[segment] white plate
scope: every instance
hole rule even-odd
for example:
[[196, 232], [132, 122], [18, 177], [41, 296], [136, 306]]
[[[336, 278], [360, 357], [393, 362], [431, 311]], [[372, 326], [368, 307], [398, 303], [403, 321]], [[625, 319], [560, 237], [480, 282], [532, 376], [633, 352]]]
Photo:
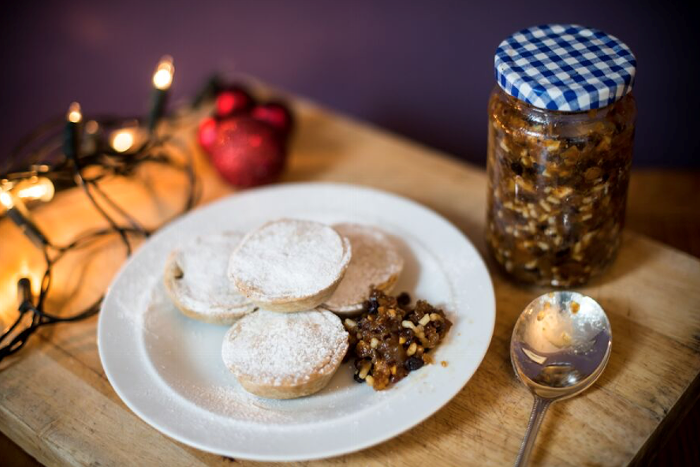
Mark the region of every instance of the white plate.
[[[495, 298], [489, 274], [477, 251], [458, 229], [436, 213], [412, 201], [380, 191], [346, 184], [286, 184], [248, 191], [221, 200], [193, 212], [168, 225], [147, 241], [120, 271], [105, 297], [98, 325], [98, 344], [101, 360], [109, 381], [128, 407], [149, 424], [169, 436], [196, 448], [234, 458], [273, 461], [303, 460], [340, 455], [378, 444], [412, 427], [436, 412], [463, 388], [481, 363], [491, 340], [495, 319]], [[170, 304], [161, 285], [164, 262], [169, 252], [180, 242], [196, 234], [229, 230], [247, 231], [269, 220], [282, 217], [310, 219], [330, 223], [348, 221], [377, 225], [399, 240], [406, 265], [396, 289], [443, 307], [455, 325], [435, 353], [436, 362], [413, 373], [388, 391], [376, 392], [366, 385], [353, 382], [350, 363], [342, 365], [327, 388], [313, 397], [284, 401], [267, 400], [247, 394], [223, 365], [219, 350], [227, 328], [187, 319]]]

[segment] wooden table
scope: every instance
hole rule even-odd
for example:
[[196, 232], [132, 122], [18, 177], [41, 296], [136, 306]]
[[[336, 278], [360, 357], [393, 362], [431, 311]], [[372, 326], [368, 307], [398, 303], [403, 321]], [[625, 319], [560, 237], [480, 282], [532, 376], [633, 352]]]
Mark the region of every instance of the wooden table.
[[[622, 251], [609, 273], [581, 291], [599, 300], [610, 316], [615, 340], [609, 366], [595, 387], [573, 400], [553, 406], [545, 421], [532, 457], [536, 465], [620, 465], [647, 460], [670, 429], [700, 395], [700, 260], [627, 230]], [[84, 322], [47, 329], [0, 370], [0, 430], [42, 463], [50, 465], [226, 465], [230, 460], [194, 449], [169, 439], [143, 422], [122, 403], [107, 382], [96, 351], [95, 318]], [[435, 151], [298, 100], [294, 103], [301, 121], [284, 181], [320, 180], [349, 182], [377, 187], [412, 198], [443, 214], [464, 232], [484, 254], [483, 232], [485, 212], [486, 178], [483, 171], [451, 159]], [[531, 395], [514, 377], [507, 347], [512, 327], [520, 311], [540, 290], [519, 288], [504, 280], [490, 263], [497, 299], [496, 329], [487, 356], [472, 380], [447, 406], [419, 426], [390, 441], [356, 454], [307, 464], [350, 465], [504, 465], [513, 462], [531, 409]], [[107, 188], [123, 206], [129, 206], [144, 223], [154, 224], [172, 212], [184, 185], [174, 174], [146, 170], [134, 181], [115, 180]], [[103, 291], [123, 253], [117, 243], [109, 243], [101, 251], [86, 268], [78, 268], [76, 260], [72, 274], [58, 280], [53, 306], [74, 309]], [[6, 222], [0, 224], [0, 257], [4, 266], [0, 274], [0, 316], [10, 317], [14, 306], [17, 271], [36, 276], [41, 266], [40, 258], [15, 227]], [[37, 220], [55, 241], [66, 239], [98, 221], [77, 191], [59, 194], [49, 209], [37, 209]], [[231, 192], [200, 157], [198, 165], [204, 183], [204, 202]], [[193, 130], [182, 134], [193, 145]], [[236, 460], [245, 466], [254, 463]]]

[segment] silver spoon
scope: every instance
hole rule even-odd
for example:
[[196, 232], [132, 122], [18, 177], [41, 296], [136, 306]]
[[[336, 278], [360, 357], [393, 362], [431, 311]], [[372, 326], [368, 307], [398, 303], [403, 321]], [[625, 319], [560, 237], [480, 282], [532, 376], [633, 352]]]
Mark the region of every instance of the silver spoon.
[[512, 363], [518, 377], [534, 394], [534, 403], [526, 432], [514, 466], [523, 466], [527, 464], [536, 437], [549, 405], [554, 402], [579, 394], [593, 384], [602, 373], [609, 359], [612, 342], [612, 337], [609, 320], [600, 305], [591, 298], [575, 292], [561, 291], [542, 295], [531, 302], [518, 318], [513, 331], [510, 350]]

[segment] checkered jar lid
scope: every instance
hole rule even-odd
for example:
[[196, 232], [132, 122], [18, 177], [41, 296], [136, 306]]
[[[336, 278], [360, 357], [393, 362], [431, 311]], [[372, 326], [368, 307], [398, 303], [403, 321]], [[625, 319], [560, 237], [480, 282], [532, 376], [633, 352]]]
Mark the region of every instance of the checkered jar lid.
[[560, 111], [582, 111], [604, 107], [623, 97], [631, 90], [635, 78], [636, 60], [630, 49], [618, 39], [599, 30], [575, 25], [550, 24], [528, 28], [515, 33], [501, 43], [495, 52], [495, 73], [498, 84], [507, 93], [538, 108]]

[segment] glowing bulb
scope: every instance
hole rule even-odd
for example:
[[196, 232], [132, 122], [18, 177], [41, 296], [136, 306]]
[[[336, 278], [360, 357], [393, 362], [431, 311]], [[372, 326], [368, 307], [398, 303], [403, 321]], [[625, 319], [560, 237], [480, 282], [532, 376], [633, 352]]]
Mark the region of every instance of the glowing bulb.
[[30, 290], [35, 296], [39, 295], [41, 287], [41, 276], [38, 270], [35, 268], [31, 268], [27, 260], [22, 260], [21, 264], [20, 262], [19, 273], [16, 277], [16, 281], [20, 281], [23, 277], [29, 279], [31, 287]]
[[170, 88], [173, 79], [174, 69], [173, 61], [172, 57], [165, 55], [160, 61], [153, 76], [153, 83], [156, 88], [160, 90], [166, 90]]
[[111, 144], [113, 148], [116, 152], [122, 153], [127, 151], [133, 146], [134, 142], [134, 136], [133, 131], [129, 130], [119, 130], [113, 135]]
[[81, 121], [82, 117], [81, 108], [78, 102], [73, 102], [69, 107], [67, 115], [67, 120], [73, 123], [77, 123]]
[[39, 248], [43, 249], [49, 245], [49, 242], [44, 235], [34, 223], [31, 219], [30, 214], [25, 205], [20, 198], [15, 198], [12, 193], [0, 187], [0, 205], [6, 209], [8, 217], [19, 227], [27, 238]]
[[89, 120], [85, 125], [85, 132], [88, 134], [93, 135], [97, 133], [99, 129], [99, 124], [98, 122], [94, 120]]
[[1, 204], [8, 210], [13, 208], [14, 206], [14, 202], [12, 196], [9, 192], [5, 191], [0, 191], [0, 204]]
[[53, 198], [55, 191], [54, 185], [49, 178], [34, 176], [32, 177], [18, 182], [13, 189], [14, 194], [21, 199], [27, 201], [37, 201], [48, 202]]

